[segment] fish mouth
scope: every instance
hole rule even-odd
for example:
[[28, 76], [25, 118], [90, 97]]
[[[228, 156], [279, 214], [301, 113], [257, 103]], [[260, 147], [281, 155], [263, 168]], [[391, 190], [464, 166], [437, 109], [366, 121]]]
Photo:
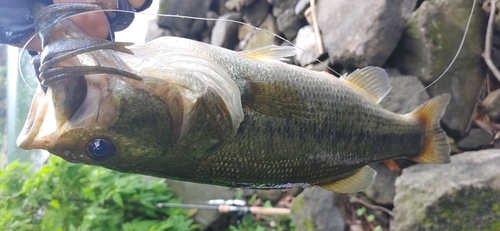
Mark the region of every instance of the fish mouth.
[[109, 89], [108, 83], [110, 76], [103, 74], [87, 76], [78, 76], [64, 79], [54, 84], [44, 92], [40, 86], [34, 97], [24, 126], [17, 140], [17, 144], [20, 148], [27, 149], [40, 149], [51, 150], [58, 143], [65, 142], [61, 140], [65, 133], [72, 130], [79, 129], [86, 129], [105, 128], [109, 126], [117, 116], [119, 104], [117, 100]]
[[133, 45], [129, 43], [116, 43], [102, 39], [90, 38], [70, 20], [64, 20], [54, 23], [55, 19], [85, 11], [100, 8], [102, 5], [88, 4], [78, 4], [75, 9], [72, 5], [52, 5], [45, 8], [37, 18], [35, 24], [40, 37], [43, 41], [43, 50], [40, 54], [38, 68], [40, 72], [38, 76], [41, 85], [34, 96], [25, 124], [17, 140], [17, 145], [24, 149], [43, 149], [50, 150], [57, 143], [62, 143], [60, 139], [65, 132], [79, 128], [85, 129], [107, 127], [117, 114], [118, 101], [114, 97], [109, 86], [109, 78], [118, 78], [122, 76], [133, 79], [140, 80], [138, 76], [127, 71], [128, 67], [114, 56], [114, 51], [129, 53], [133, 53], [124, 46]]

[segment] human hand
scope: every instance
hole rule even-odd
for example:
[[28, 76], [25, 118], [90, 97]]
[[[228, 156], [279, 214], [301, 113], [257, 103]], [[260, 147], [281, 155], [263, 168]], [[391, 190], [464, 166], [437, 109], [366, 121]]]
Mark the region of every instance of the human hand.
[[[88, 36], [93, 37], [102, 38], [104, 39], [109, 38], [110, 32], [110, 24], [107, 17], [105, 13], [101, 12], [96, 12], [75, 16], [70, 19], [85, 32]], [[26, 49], [30, 50], [39, 51], [43, 50], [42, 49], [40, 40], [37, 36], [28, 42], [28, 40], [33, 36], [29, 36], [20, 42], [12, 45], [22, 47], [26, 45]], [[53, 0], [54, 3], [63, 3], [82, 2], [84, 1], [88, 3], [97, 2], [105, 2], [111, 5], [111, 8], [116, 9], [118, 2], [117, 0]], [[146, 3], [150, 5], [150, 1], [147, 3], [148, 0], [127, 0], [130, 5], [135, 9], [143, 9], [148, 7], [149, 5], [145, 6]], [[113, 12], [109, 12], [108, 15], [111, 19], [115, 16]]]

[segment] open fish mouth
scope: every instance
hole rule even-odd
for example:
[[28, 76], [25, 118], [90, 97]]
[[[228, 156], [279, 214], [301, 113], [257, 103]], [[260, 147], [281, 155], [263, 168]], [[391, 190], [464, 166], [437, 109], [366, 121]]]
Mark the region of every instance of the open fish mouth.
[[[143, 79], [130, 71], [127, 65], [110, 53], [116, 51], [131, 54], [133, 53], [124, 46], [134, 45], [130, 43], [120, 43], [86, 36], [84, 32], [69, 20], [60, 20], [70, 15], [81, 12], [106, 8], [107, 4], [89, 4], [80, 3], [68, 5], [53, 4], [42, 10], [35, 21], [35, 25], [43, 44], [43, 50], [35, 60], [39, 63], [34, 65], [38, 70], [38, 77], [40, 84], [33, 99], [27, 120], [17, 140], [18, 146], [25, 149], [44, 149], [49, 150], [60, 135], [66, 131], [65, 127], [80, 127], [84, 128], [89, 126], [106, 127], [116, 114], [116, 107], [109, 90], [109, 80], [110, 76], [139, 81]], [[90, 117], [96, 120], [84, 120]], [[95, 121], [90, 125], [88, 121]]]
[[[169, 145], [177, 141], [192, 128], [192, 117], [208, 113], [218, 123], [216, 128], [221, 136], [234, 135], [243, 118], [243, 114], [239, 89], [225, 70], [211, 60], [202, 57], [197, 65], [191, 65], [191, 59], [199, 55], [193, 52], [187, 54], [173, 50], [166, 53], [170, 59], [166, 60], [159, 54], [145, 62], [141, 57], [150, 57], [155, 51], [154, 45], [137, 48], [138, 56], [126, 47], [133, 43], [114, 42], [102, 39], [88, 37], [84, 32], [69, 20], [58, 20], [76, 13], [101, 9], [106, 4], [71, 3], [73, 4], [53, 4], [42, 10], [35, 23], [43, 44], [43, 51], [39, 56], [39, 78], [40, 86], [33, 100], [26, 123], [17, 141], [19, 147], [26, 149], [44, 149], [59, 156], [72, 153], [81, 153], [77, 156], [85, 156], [86, 145], [101, 137], [121, 139], [116, 142], [124, 142], [124, 131], [113, 132], [107, 129], [113, 126], [118, 129], [131, 123], [141, 123], [150, 128], [154, 134], [158, 123], [165, 123], [157, 139], [163, 144]], [[136, 107], [129, 110], [140, 110], [139, 107], [144, 107], [144, 111], [153, 110], [150, 114], [144, 113], [145, 119], [129, 118], [125, 107]], [[208, 96], [216, 99], [214, 105], [200, 98]], [[155, 124], [153, 119], [160, 113], [161, 121]], [[133, 143], [128, 141], [122, 147]], [[185, 76], [180, 76], [177, 72], [182, 72]], [[172, 140], [166, 142], [164, 136]]]

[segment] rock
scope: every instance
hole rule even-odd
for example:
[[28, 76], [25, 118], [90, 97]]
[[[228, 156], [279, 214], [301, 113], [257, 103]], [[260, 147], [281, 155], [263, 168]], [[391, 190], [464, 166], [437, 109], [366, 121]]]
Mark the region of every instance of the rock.
[[457, 143], [457, 147], [463, 150], [476, 150], [488, 145], [493, 140], [492, 136], [482, 129], [478, 128], [474, 128], [469, 131], [469, 132], [467, 136], [466, 136]]
[[304, 15], [306, 10], [310, 7], [310, 0], [299, 0], [296, 5], [294, 11], [297, 16], [301, 19], [305, 19], [305, 15]]
[[[500, 15], [497, 13], [494, 19], [494, 25], [496, 30], [499, 30], [500, 28]], [[499, 12], [500, 6], [500, 2], [497, 1], [496, 4], [496, 12]], [[487, 11], [488, 15], [490, 12], [488, 9]]]
[[[230, 49], [234, 49], [239, 42], [238, 37], [238, 33], [239, 25], [233, 22], [217, 20], [211, 34], [211, 44], [214, 45], [219, 46]], [[241, 21], [242, 19], [240, 13], [232, 12], [219, 17], [219, 19], [227, 19], [237, 21]]]
[[391, 226], [391, 230], [448, 230], [452, 231], [459, 230], [500, 230], [500, 167], [500, 150], [490, 149], [476, 152], [466, 152], [451, 157], [451, 163], [446, 165], [428, 164], [420, 164], [404, 169], [402, 174], [396, 181], [396, 195], [394, 205], [395, 216]]
[[259, 25], [265, 20], [271, 6], [269, 4], [266, 0], [256, 0], [255, 2], [248, 6], [242, 9], [242, 17], [244, 21], [254, 26]]
[[[386, 109], [399, 114], [403, 114], [408, 113], [412, 111], [423, 103], [430, 98], [424, 89], [424, 87], [417, 77], [411, 76], [402, 76], [397, 70], [393, 69], [388, 69], [389, 81], [391, 85], [391, 90], [389, 94], [380, 102], [380, 105]], [[412, 94], [410, 98], [408, 94]]]
[[277, 203], [281, 198], [284, 195], [285, 191], [281, 190], [257, 190], [257, 194], [260, 199], [265, 202], [265, 201], [269, 200], [273, 205]]
[[[206, 14], [206, 17], [209, 19], [215, 19], [219, 18], [219, 16], [216, 12], [212, 11], [208, 11]], [[207, 28], [211, 31], [214, 27], [217, 22], [219, 22], [220, 21], [212, 20], [207, 20], [206, 23]]]
[[273, 11], [272, 9], [273, 14], [276, 18], [276, 22], [278, 27], [278, 30], [284, 35], [286, 39], [290, 40], [294, 39], [297, 35], [298, 30], [306, 24], [304, 17], [301, 18], [295, 14], [295, 7], [298, 1], [299, 0], [275, 0], [273, 3]]
[[[427, 85], [441, 75], [448, 66], [456, 53], [463, 36], [472, 5], [469, 0], [437, 0], [435, 1], [424, 1], [407, 22], [407, 28], [395, 53], [391, 60], [403, 74], [418, 76]], [[476, 8], [464, 46], [450, 70], [435, 84], [428, 89], [431, 95], [435, 96], [445, 93], [451, 93], [452, 97], [442, 121], [458, 136], [464, 136], [476, 103], [478, 94], [482, 83], [482, 79], [485, 74], [485, 67], [481, 55], [483, 48], [486, 19], [484, 14], [480, 9]]]
[[269, 14], [261, 25], [258, 26], [264, 30], [256, 30], [248, 26], [241, 26], [238, 35], [240, 41], [239, 47], [243, 49], [248, 50], [269, 45], [277, 45], [277, 39], [274, 35], [267, 32], [268, 31], [272, 33], [278, 33], [275, 21], [273, 16]]
[[367, 197], [374, 201], [378, 204], [392, 204], [394, 199], [395, 193], [395, 180], [400, 174], [399, 172], [391, 171], [381, 163], [378, 163], [370, 165], [373, 169], [377, 171], [376, 177], [373, 183], [369, 188], [364, 191]]
[[[192, 202], [201, 203], [213, 199], [233, 199], [235, 194], [235, 190], [225, 187], [201, 184], [179, 181], [171, 180], [167, 180], [168, 185], [174, 192], [175, 190], [177, 196], [182, 198], [184, 202]], [[196, 223], [202, 226], [202, 231], [210, 227], [213, 230], [220, 230], [224, 227], [227, 227], [228, 223], [222, 224], [219, 222], [224, 220], [228, 221], [230, 214], [222, 214], [214, 210], [210, 210], [202, 209], [197, 212], [194, 217], [193, 217]], [[224, 216], [228, 219], [221, 219], [221, 216]]]
[[243, 8], [247, 6], [248, 6], [254, 2], [256, 1], [254, 0], [229, 0], [225, 2], [225, 7], [230, 10], [234, 10], [239, 11]]
[[298, 32], [295, 45], [301, 49], [297, 49], [295, 58], [298, 63], [303, 67], [311, 63], [315, 62], [320, 56], [317, 44], [316, 39], [313, 28], [308, 25], [301, 28]]
[[286, 12], [291, 10], [293, 13], [296, 5], [299, 0], [274, 0], [273, 3], [271, 3], [273, 6], [272, 12], [275, 17], [277, 17], [282, 14]]
[[334, 201], [336, 194], [333, 192], [325, 190], [319, 187], [315, 187], [311, 189], [306, 189], [297, 197], [293, 200], [292, 211], [290, 218], [295, 225], [297, 230], [333, 231], [345, 231], [345, 222], [340, 211], [334, 203]]
[[152, 20], [150, 20], [148, 24], [148, 30], [146, 35], [145, 42], [148, 42], [157, 38], [165, 36], [169, 36], [174, 35], [169, 30], [161, 28], [158, 26], [156, 18]]
[[497, 89], [497, 90], [490, 92], [486, 98], [481, 102], [481, 109], [487, 114], [491, 121], [496, 121], [494, 122], [500, 123], [500, 89]]
[[[201, 1], [197, 0], [162, 0], [159, 8], [158, 12], [162, 14], [167, 14], [188, 16], [201, 17], [205, 17], [207, 12], [209, 11], [212, 0], [205, 0]], [[169, 29], [176, 36], [201, 40], [201, 34], [204, 30], [206, 26], [205, 21], [201, 20], [188, 19], [184, 18], [162, 17], [158, 17], [158, 25], [162, 28]]]
[[361, 67], [371, 65], [379, 66], [384, 64], [396, 46], [404, 30], [405, 23], [412, 13], [417, 0], [401, 0], [397, 1], [389, 0], [370, 1], [360, 0], [318, 0], [316, 4], [316, 9], [318, 20], [318, 24], [322, 33], [324, 45], [330, 57], [331, 62], [335, 62], [349, 67]]

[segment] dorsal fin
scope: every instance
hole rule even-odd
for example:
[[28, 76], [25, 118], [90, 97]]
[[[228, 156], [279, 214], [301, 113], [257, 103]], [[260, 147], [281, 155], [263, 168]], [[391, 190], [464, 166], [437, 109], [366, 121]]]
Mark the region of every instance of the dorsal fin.
[[288, 60], [284, 57], [290, 57], [295, 55], [296, 51], [295, 47], [289, 46], [284, 46], [268, 45], [270, 46], [266, 46], [246, 51], [243, 51], [239, 53], [249, 58], [256, 59], [262, 61], [283, 61]]
[[372, 98], [377, 104], [390, 92], [391, 88], [389, 81], [388, 75], [384, 69], [377, 67], [369, 66], [364, 68], [357, 70], [348, 75], [344, 75], [340, 78], [346, 80], [350, 84], [356, 88], [360, 89]]

